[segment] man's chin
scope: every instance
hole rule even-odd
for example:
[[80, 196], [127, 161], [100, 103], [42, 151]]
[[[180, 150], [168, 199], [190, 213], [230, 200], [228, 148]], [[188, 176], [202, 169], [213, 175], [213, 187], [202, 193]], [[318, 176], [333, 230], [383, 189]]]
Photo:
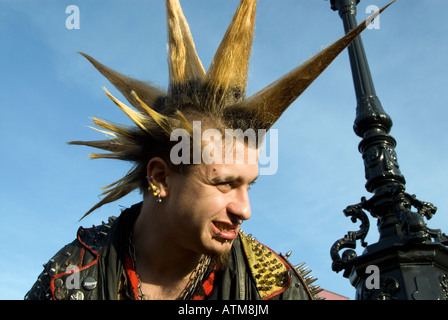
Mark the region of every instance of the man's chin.
[[206, 248], [204, 247], [205, 251], [202, 253], [210, 256], [212, 260], [212, 264], [219, 270], [223, 270], [227, 267], [229, 259], [231, 249], [233, 245], [233, 241], [219, 241], [223, 239], [213, 238], [210, 246]]
[[215, 254], [211, 256], [213, 266], [218, 270], [223, 270], [227, 268], [230, 255], [230, 248], [228, 249], [223, 251]]

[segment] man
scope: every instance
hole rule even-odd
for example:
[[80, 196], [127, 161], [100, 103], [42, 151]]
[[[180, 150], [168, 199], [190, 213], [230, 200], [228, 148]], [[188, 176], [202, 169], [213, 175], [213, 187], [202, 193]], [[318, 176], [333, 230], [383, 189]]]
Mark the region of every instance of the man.
[[[106, 91], [115, 104], [132, 119], [136, 127], [122, 126], [95, 118], [94, 123], [112, 138], [100, 141], [75, 141], [70, 144], [84, 145], [110, 151], [104, 154], [92, 154], [91, 158], [107, 158], [131, 161], [134, 166], [125, 177], [106, 187], [105, 197], [86, 214], [137, 189], [143, 193], [143, 201], [122, 212], [118, 218], [110, 218], [107, 223], [88, 229], [80, 228], [76, 240], [59, 251], [46, 265], [37, 282], [26, 295], [27, 299], [311, 299], [317, 298], [318, 288], [312, 285], [313, 279], [304, 277], [303, 269], [295, 270], [288, 261], [240, 230], [241, 222], [251, 218], [248, 189], [258, 176], [258, 146], [265, 133], [277, 120], [286, 109], [366, 26], [365, 22], [335, 43], [258, 93], [245, 99], [248, 64], [254, 29], [256, 0], [242, 0], [208, 71], [204, 70], [196, 52], [191, 34], [178, 0], [166, 0], [169, 43], [168, 57], [170, 81], [167, 92], [127, 77], [104, 66], [92, 58], [83, 54], [123, 95], [137, 111], [127, 106]], [[227, 136], [228, 130], [252, 134], [255, 141], [242, 139], [240, 135]], [[194, 130], [197, 123], [201, 124], [199, 139]]]

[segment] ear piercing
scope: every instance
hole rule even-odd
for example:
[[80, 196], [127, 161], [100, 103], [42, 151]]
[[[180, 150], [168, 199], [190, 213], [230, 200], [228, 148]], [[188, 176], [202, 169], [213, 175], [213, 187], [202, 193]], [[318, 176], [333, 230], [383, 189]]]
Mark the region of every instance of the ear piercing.
[[148, 189], [148, 190], [152, 192], [154, 197], [156, 198], [156, 202], [161, 204], [162, 200], [160, 195], [160, 191], [152, 181], [153, 181], [153, 177], [151, 175], [150, 179], [150, 183]]

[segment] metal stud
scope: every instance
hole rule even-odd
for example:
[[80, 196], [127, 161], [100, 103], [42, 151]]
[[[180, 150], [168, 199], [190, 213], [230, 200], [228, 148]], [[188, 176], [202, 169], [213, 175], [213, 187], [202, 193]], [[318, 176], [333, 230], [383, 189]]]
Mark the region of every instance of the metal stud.
[[310, 290], [312, 294], [318, 296], [316, 295], [324, 290], [325, 289], [320, 288], [320, 286], [316, 286]]
[[302, 277], [305, 277], [313, 271], [311, 270], [309, 270], [305, 272], [301, 272]]
[[117, 218], [117, 217], [114, 216], [112, 216], [108, 218], [108, 222], [110, 226]]
[[305, 279], [305, 281], [308, 285], [309, 284], [316, 281], [317, 280], [318, 280], [317, 276], [315, 279], [314, 276], [310, 276], [312, 277]]
[[307, 284], [310, 282], [308, 281], [311, 281], [314, 277], [314, 275], [310, 275], [312, 276], [305, 277], [304, 279]]
[[308, 268], [308, 266], [306, 266], [304, 267], [296, 270], [300, 273], [303, 274]]
[[303, 262], [299, 264], [294, 267], [297, 271], [298, 270], [306, 264], [306, 262]]

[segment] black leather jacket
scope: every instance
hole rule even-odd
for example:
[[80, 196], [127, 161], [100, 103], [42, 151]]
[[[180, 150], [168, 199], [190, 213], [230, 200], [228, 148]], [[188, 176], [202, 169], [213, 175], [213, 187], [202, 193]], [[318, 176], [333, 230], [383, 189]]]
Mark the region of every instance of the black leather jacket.
[[[124, 266], [124, 257], [127, 252], [129, 235], [136, 218], [140, 211], [141, 204], [137, 204], [123, 211], [119, 218], [110, 217], [108, 223], [87, 229], [81, 227], [78, 231], [76, 240], [63, 248], [45, 265], [44, 269], [31, 289], [26, 295], [24, 299], [89, 300], [115, 300], [118, 296], [118, 289]], [[209, 299], [216, 300], [249, 300], [272, 299], [307, 300], [315, 298], [313, 291], [313, 286], [309, 286], [298, 271], [294, 269], [284, 257], [279, 255], [240, 231], [239, 237], [235, 240], [231, 251], [227, 268], [217, 273], [213, 291]]]

